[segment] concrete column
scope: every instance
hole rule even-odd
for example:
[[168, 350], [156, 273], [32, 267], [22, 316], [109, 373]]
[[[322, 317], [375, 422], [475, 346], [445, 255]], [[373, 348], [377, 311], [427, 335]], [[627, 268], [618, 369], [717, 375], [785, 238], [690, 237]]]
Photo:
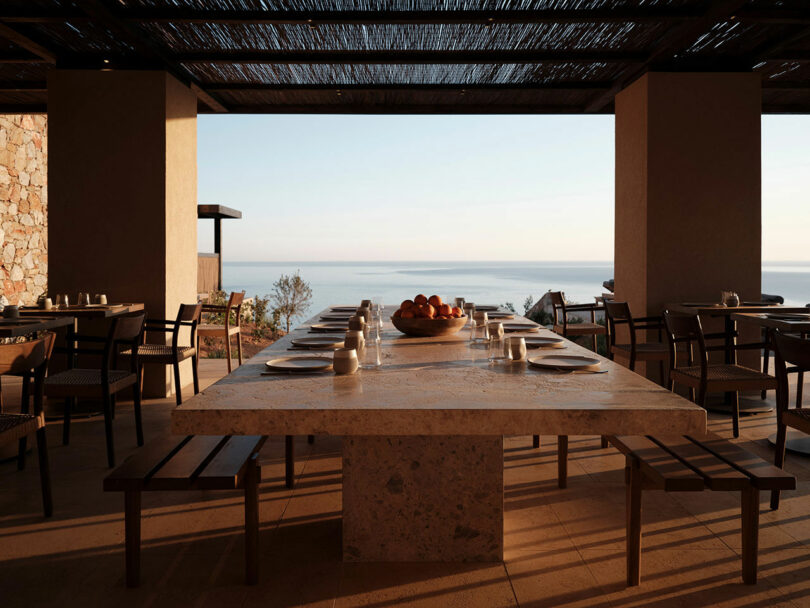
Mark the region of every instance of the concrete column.
[[[53, 70], [48, 79], [48, 106], [50, 141], [48, 172], [50, 196], [49, 221], [49, 292], [68, 292], [74, 299], [77, 291], [104, 292], [113, 302], [145, 302], [148, 316], [156, 318], [175, 318], [179, 304], [196, 302], [197, 242], [196, 96], [185, 86], [162, 71], [111, 71]], [[170, 370], [161, 369], [147, 375], [145, 390], [148, 394], [169, 394]], [[184, 363], [184, 380], [190, 381], [190, 363]]]
[[[617, 299], [628, 301], [634, 315], [659, 314], [667, 302], [700, 301], [719, 301], [721, 289], [736, 290], [744, 300], [759, 300], [761, 291], [761, 76], [750, 73], [648, 73], [615, 97], [616, 156], [615, 273]], [[753, 351], [740, 361], [756, 367], [758, 358]], [[758, 331], [748, 332], [743, 339], [756, 339]]]

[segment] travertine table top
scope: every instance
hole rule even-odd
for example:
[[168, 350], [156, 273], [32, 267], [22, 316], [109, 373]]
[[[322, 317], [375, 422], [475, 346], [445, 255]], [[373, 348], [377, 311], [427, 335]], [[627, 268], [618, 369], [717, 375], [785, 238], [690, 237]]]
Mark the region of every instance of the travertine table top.
[[[223, 379], [178, 407], [172, 415], [172, 432], [186, 434], [469, 435], [560, 434], [680, 434], [705, 432], [706, 416], [703, 409], [615, 363], [600, 357], [605, 374], [568, 374], [531, 368], [524, 363], [490, 365], [485, 346], [471, 347], [465, 329], [455, 336], [435, 338], [413, 338], [402, 335], [387, 321], [383, 333], [383, 368], [376, 370], [361, 370], [350, 376], [338, 376], [332, 373], [299, 375], [263, 375], [266, 360], [287, 355], [314, 355], [317, 351], [289, 351], [291, 337], [309, 335], [305, 329], [299, 329], [265, 349]], [[592, 352], [566, 340], [567, 349], [530, 350], [529, 354], [584, 354], [594, 356]], [[551, 335], [550, 331], [541, 328], [539, 335]]]

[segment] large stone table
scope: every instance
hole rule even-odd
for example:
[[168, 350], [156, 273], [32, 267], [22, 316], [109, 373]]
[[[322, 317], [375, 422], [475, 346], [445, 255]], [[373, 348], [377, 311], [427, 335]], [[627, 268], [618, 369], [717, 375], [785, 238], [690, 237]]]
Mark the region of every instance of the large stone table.
[[[523, 363], [489, 365], [486, 348], [469, 345], [466, 330], [456, 336], [437, 338], [408, 338], [387, 323], [383, 333], [383, 367], [378, 370], [361, 370], [353, 376], [319, 375], [263, 375], [265, 360], [289, 354], [290, 335], [270, 346], [226, 377], [177, 408], [172, 417], [173, 433], [189, 434], [343, 435], [343, 559], [363, 561], [501, 561], [503, 549], [503, 435], [703, 434], [706, 429], [705, 410], [604, 358], [605, 374], [566, 374], [529, 368]], [[532, 354], [593, 354], [569, 341], [566, 350], [528, 351]], [[307, 335], [305, 329], [291, 335]]]

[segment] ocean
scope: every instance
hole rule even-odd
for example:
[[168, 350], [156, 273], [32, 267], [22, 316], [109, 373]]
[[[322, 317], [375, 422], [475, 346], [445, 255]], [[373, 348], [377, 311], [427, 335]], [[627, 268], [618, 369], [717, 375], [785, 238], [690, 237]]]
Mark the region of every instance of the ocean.
[[[593, 302], [593, 297], [604, 292], [602, 282], [613, 277], [613, 262], [228, 262], [223, 263], [223, 286], [226, 291], [245, 289], [249, 297], [271, 293], [273, 283], [283, 274], [292, 274], [299, 270], [302, 278], [310, 284], [313, 294], [309, 310], [310, 315], [330, 305], [358, 303], [361, 299], [381, 298], [385, 304], [396, 304], [419, 293], [427, 295], [437, 294], [443, 298], [465, 297], [468, 301], [491, 304], [512, 303], [518, 312], [522, 312], [524, 301], [531, 296], [535, 301], [550, 289], [564, 291], [569, 300], [584, 303]], [[787, 305], [802, 306], [810, 302], [810, 262], [777, 262], [763, 264], [762, 289], [764, 293], [782, 295]]]

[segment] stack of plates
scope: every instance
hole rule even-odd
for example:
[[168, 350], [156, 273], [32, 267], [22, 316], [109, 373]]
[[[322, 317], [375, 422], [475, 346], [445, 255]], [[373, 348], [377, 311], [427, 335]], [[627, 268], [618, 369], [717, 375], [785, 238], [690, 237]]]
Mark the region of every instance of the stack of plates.
[[308, 356], [295, 356], [291, 357], [283, 357], [267, 361], [265, 365], [269, 371], [276, 372], [298, 373], [303, 372], [307, 373], [327, 371], [332, 369], [332, 359], [324, 357]]
[[542, 348], [565, 348], [564, 341], [562, 338], [554, 337], [526, 337], [525, 341], [527, 349]]
[[347, 330], [348, 326], [347, 322], [328, 322], [326, 323], [322, 323], [314, 324], [310, 326], [310, 331], [315, 333], [336, 332], [344, 332]]
[[342, 337], [321, 336], [323, 337], [310, 337], [296, 338], [291, 341], [293, 346], [312, 349], [328, 349], [339, 348], [343, 346], [344, 342]]
[[539, 326], [526, 323], [504, 323], [503, 326], [505, 332], [536, 332], [539, 330]]

